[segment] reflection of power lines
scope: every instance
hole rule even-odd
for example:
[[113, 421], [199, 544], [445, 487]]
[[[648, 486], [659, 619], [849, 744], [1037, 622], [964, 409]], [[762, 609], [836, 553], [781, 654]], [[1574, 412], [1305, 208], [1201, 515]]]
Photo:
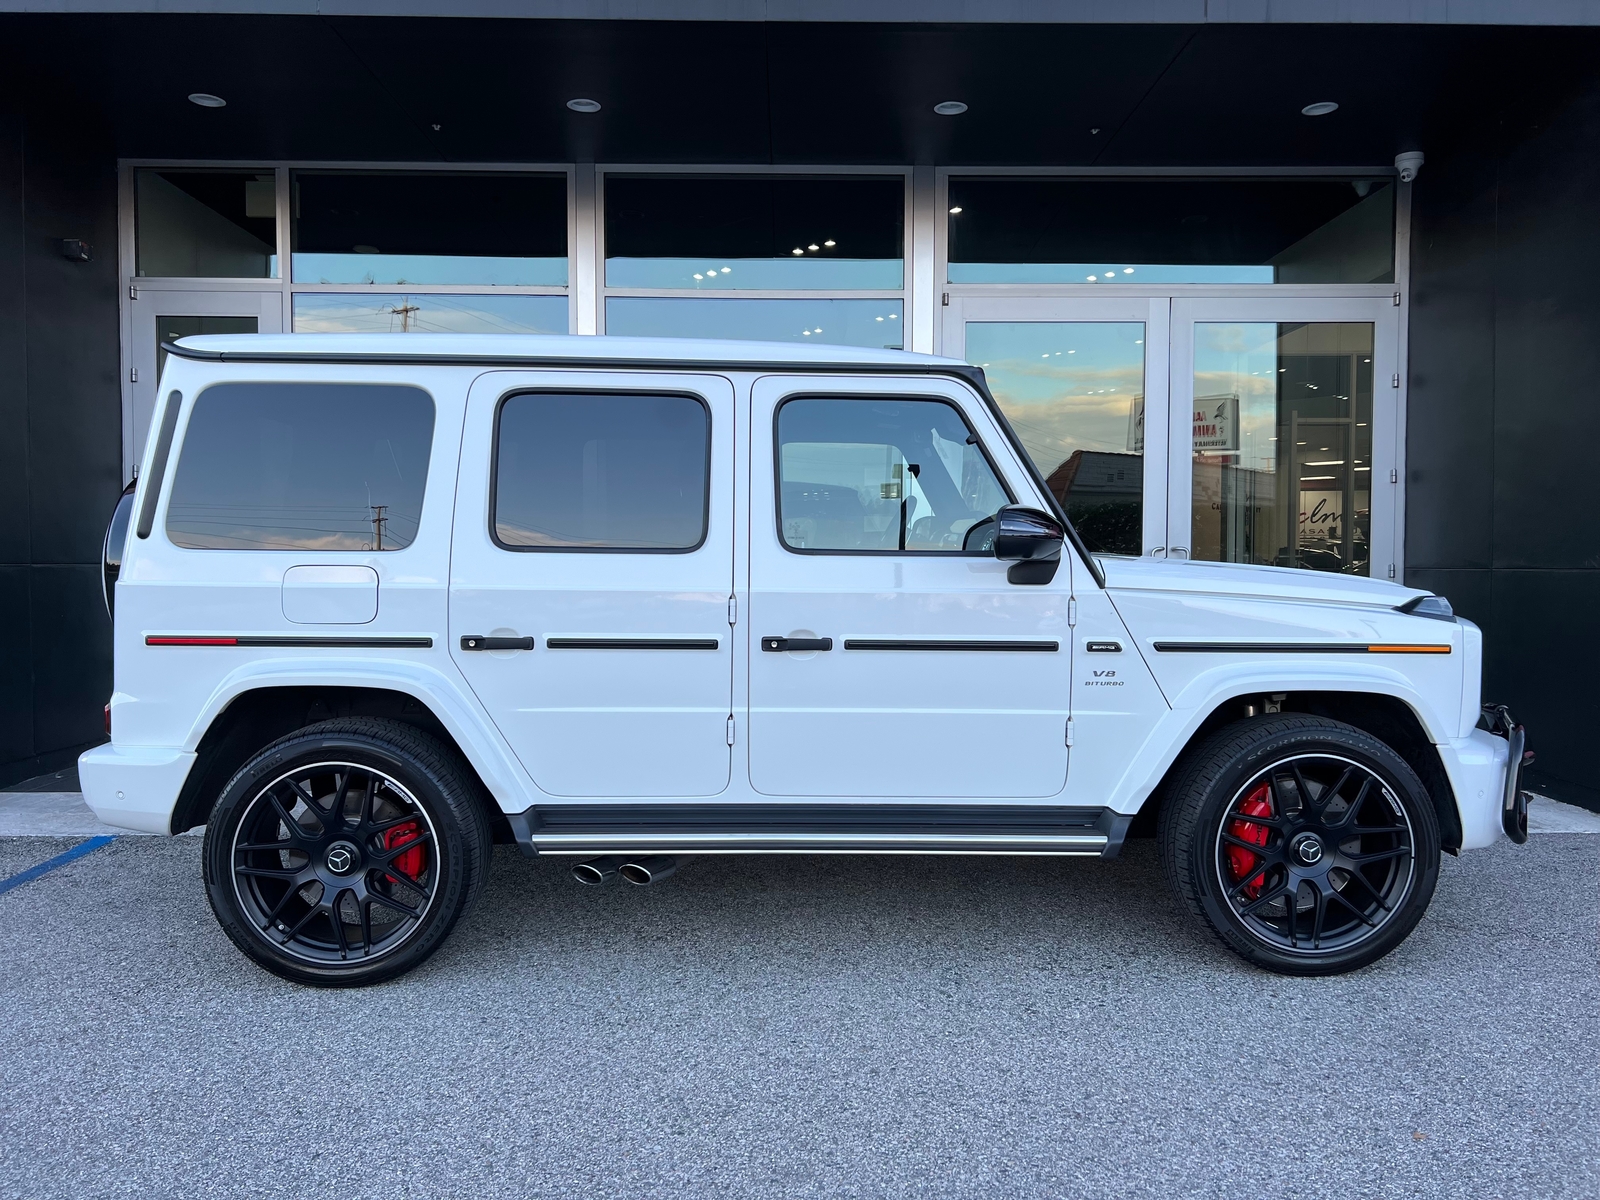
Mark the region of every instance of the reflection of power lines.
[[[401, 332], [410, 332], [412, 315], [421, 311], [419, 306], [409, 303], [409, 298], [405, 298], [405, 302], [399, 305], [390, 306], [379, 311], [387, 314], [401, 317]], [[391, 321], [391, 331], [393, 326]]]

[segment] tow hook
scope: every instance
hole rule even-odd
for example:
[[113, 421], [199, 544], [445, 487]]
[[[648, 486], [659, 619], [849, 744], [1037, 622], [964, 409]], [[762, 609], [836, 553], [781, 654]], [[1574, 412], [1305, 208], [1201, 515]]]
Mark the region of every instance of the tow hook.
[[1507, 739], [1509, 743], [1508, 766], [1502, 804], [1502, 826], [1508, 837], [1517, 845], [1528, 841], [1528, 809], [1530, 794], [1522, 786], [1523, 772], [1535, 759], [1534, 752], [1526, 749], [1526, 732], [1524, 726], [1515, 722], [1506, 705], [1484, 705], [1482, 723], [1490, 732]]

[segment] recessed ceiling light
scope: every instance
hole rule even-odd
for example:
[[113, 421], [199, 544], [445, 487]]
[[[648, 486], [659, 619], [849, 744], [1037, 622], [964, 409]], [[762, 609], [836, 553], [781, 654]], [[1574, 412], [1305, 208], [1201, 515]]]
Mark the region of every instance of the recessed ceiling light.
[[960, 214], [963, 210], [962, 206], [957, 205], [949, 208], [949, 213], [953, 215]]
[[592, 113], [600, 111], [602, 106], [598, 101], [586, 98], [575, 98], [566, 102], [566, 107], [575, 112]]
[[946, 116], [960, 115], [968, 110], [968, 105], [963, 102], [950, 100], [938, 103], [932, 108], [936, 114]]
[[832, 247], [836, 245], [836, 243], [833, 239], [829, 239], [824, 241], [823, 245], [826, 247]]
[[1123, 274], [1129, 274], [1134, 273], [1135, 268], [1128, 267], [1123, 269]]
[[817, 251], [821, 248], [815, 243], [810, 243], [807, 248], [812, 251]]
[[1329, 114], [1337, 110], [1339, 106], [1336, 102], [1324, 101], [1310, 104], [1301, 109], [1302, 114], [1308, 116], [1319, 116]]
[[804, 254], [804, 250], [798, 247], [797, 247], [792, 250], [793, 255], [799, 256]]
[[213, 94], [196, 92], [188, 95], [188, 100], [196, 105], [209, 108], [220, 108], [225, 106], [227, 102], [222, 98]]

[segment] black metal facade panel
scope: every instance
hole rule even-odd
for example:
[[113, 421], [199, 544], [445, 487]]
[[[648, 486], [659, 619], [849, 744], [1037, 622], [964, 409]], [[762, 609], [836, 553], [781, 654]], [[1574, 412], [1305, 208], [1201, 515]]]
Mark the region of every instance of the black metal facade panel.
[[1600, 271], [1600, 171], [1590, 150], [1600, 121], [1600, 89], [1589, 72], [1565, 71], [1541, 89], [1500, 88], [1493, 112], [1430, 158], [1414, 189], [1413, 262], [1407, 452], [1407, 583], [1437, 591], [1485, 629], [1484, 699], [1507, 704], [1529, 730], [1529, 746], [1539, 755], [1530, 783], [1557, 798], [1600, 808], [1590, 764], [1594, 722], [1600, 715], [1600, 646], [1592, 638], [1593, 613], [1600, 608], [1600, 544], [1591, 517], [1600, 496], [1594, 449], [1600, 441], [1600, 299], [1593, 282]]
[[[95, 113], [62, 96], [50, 96], [32, 113], [15, 94], [0, 98], [0, 336], [0, 630], [0, 782], [9, 782], [69, 762], [78, 747], [101, 739], [101, 710], [111, 690], [110, 631], [100, 594], [100, 555], [105, 523], [120, 489], [121, 432], [116, 249], [116, 154]], [[91, 262], [69, 262], [58, 248], [62, 238], [86, 239], [94, 247]]]

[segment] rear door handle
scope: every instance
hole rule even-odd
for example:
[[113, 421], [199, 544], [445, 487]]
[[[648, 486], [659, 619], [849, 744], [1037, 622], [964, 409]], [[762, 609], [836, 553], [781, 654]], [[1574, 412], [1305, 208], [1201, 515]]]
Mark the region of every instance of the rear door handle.
[[762, 637], [761, 642], [762, 650], [766, 652], [815, 651], [830, 651], [833, 647], [833, 638], [814, 638]]
[[536, 642], [533, 637], [500, 637], [477, 635], [463, 635], [459, 641], [462, 651], [533, 650]]

